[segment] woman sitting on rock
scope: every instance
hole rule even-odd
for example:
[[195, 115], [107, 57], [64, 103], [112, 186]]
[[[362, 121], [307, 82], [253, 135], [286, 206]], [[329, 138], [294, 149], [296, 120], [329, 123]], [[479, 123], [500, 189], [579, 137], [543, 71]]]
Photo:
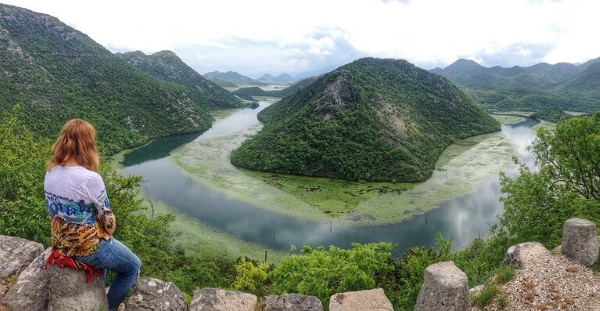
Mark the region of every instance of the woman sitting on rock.
[[112, 236], [116, 226], [116, 221], [110, 206], [103, 180], [98, 173], [99, 159], [96, 143], [96, 131], [90, 123], [80, 119], [73, 119], [65, 123], [52, 149], [53, 157], [48, 161], [44, 184], [44, 189], [47, 209], [51, 217], [51, 239], [53, 251], [47, 263], [60, 262], [69, 267], [89, 272], [90, 268], [116, 271], [116, 276], [107, 293], [107, 298], [110, 310], [117, 310], [119, 306], [134, 283], [140, 271], [141, 261], [131, 250]]

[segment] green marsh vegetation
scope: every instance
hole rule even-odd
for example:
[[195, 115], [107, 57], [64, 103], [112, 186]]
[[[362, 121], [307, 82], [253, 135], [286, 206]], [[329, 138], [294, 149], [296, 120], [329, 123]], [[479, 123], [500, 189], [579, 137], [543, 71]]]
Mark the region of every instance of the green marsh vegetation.
[[[396, 223], [427, 211], [447, 200], [467, 194], [475, 189], [481, 181], [495, 175], [511, 163], [515, 149], [506, 136], [499, 132], [471, 137], [451, 145], [443, 151], [435, 166], [432, 177], [422, 183], [390, 183], [356, 182], [322, 178], [316, 178], [251, 171], [237, 168], [229, 162], [229, 153], [248, 138], [254, 136], [263, 126], [258, 123], [248, 128], [222, 136], [197, 140], [173, 151], [172, 158], [186, 173], [204, 185], [232, 197], [278, 213], [318, 221], [333, 221], [350, 225], [360, 225], [378, 223]], [[227, 116], [233, 111], [222, 111], [212, 115], [218, 120]], [[510, 120], [514, 123], [518, 122], [514, 116]]]

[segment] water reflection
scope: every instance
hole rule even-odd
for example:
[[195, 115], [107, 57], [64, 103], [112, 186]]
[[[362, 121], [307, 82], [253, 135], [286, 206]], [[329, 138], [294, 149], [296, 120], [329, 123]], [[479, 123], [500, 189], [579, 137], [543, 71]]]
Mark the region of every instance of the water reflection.
[[[445, 237], [453, 237], [455, 247], [464, 247], [474, 239], [488, 234], [490, 226], [497, 222], [497, 216], [502, 213], [502, 205], [498, 200], [500, 193], [498, 178], [494, 177], [484, 181], [479, 189], [472, 193], [443, 203], [439, 208], [401, 223], [386, 225], [355, 227], [342, 226], [327, 222], [316, 222], [299, 219], [266, 211], [249, 204], [228, 197], [219, 192], [208, 189], [182, 173], [165, 155], [165, 147], [173, 137], [159, 140], [154, 144], [148, 145], [126, 156], [124, 174], [142, 175], [145, 181], [144, 185], [156, 199], [162, 201], [188, 215], [239, 238], [281, 251], [289, 251], [291, 245], [329, 246], [334, 245], [345, 248], [354, 242], [364, 243], [384, 241], [396, 244], [394, 256], [399, 257], [410, 247], [417, 246], [430, 247], [434, 245], [435, 233], [440, 232]], [[256, 113], [265, 107], [261, 105], [258, 110], [243, 109], [215, 124], [212, 128], [197, 139], [203, 139], [227, 135], [232, 132], [241, 130], [256, 123]], [[503, 132], [519, 147], [518, 157], [521, 161], [533, 163], [533, 157], [527, 152], [526, 148], [536, 136], [530, 129], [536, 122], [529, 120], [522, 123], [502, 127]], [[516, 174], [516, 167], [508, 169]], [[156, 158], [155, 154], [164, 154]]]

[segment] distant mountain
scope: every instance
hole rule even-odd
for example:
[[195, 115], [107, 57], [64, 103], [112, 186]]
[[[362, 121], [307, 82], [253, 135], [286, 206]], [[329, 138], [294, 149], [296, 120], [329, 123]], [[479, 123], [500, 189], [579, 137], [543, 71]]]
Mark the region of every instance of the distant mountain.
[[323, 177], [350, 180], [411, 182], [426, 180], [431, 174], [436, 161], [443, 150], [455, 140], [499, 130], [501, 125], [479, 107], [464, 93], [445, 78], [428, 72], [402, 60], [363, 58], [332, 71], [290, 96], [268, 107], [259, 113], [259, 118], [264, 124], [264, 129], [231, 153], [231, 161], [234, 165], [249, 169], [285, 174]]
[[314, 82], [318, 78], [314, 77], [310, 77], [302, 80], [284, 89], [280, 90], [271, 90], [267, 91], [262, 89], [259, 87], [254, 87], [240, 88], [233, 92], [237, 96], [246, 100], [256, 100], [252, 97], [257, 96], [266, 96], [281, 97], [281, 98], [293, 95], [295, 93], [301, 89], [309, 85]]
[[274, 77], [267, 73], [260, 77], [255, 80], [266, 84], [291, 84], [293, 83], [297, 80], [290, 75], [286, 73], [280, 74], [279, 76], [275, 77]]
[[472, 61], [461, 59], [443, 69], [437, 68], [430, 71], [444, 76], [461, 87], [473, 98], [480, 103], [491, 108], [504, 109], [538, 110], [549, 108], [578, 111], [591, 112], [600, 109], [600, 103], [597, 99], [596, 85], [600, 86], [600, 80], [595, 74], [594, 65], [599, 62], [593, 60], [578, 66], [573, 64], [563, 63], [553, 64], [542, 63], [527, 67], [516, 66], [511, 68], [495, 67], [489, 68], [481, 66]]
[[223, 81], [227, 82], [232, 83], [239, 86], [248, 85], [262, 85], [264, 84], [251, 78], [232, 71], [224, 72], [215, 71], [204, 74], [203, 77], [210, 80], [219, 81]]
[[195, 102], [208, 109], [217, 109], [242, 107], [241, 101], [230, 92], [211, 81], [203, 77], [194, 70], [188, 66], [172, 51], [161, 51], [151, 55], [147, 55], [140, 51], [115, 54], [131, 65], [164, 81], [178, 84], [186, 88], [188, 96]]
[[20, 104], [23, 122], [39, 134], [49, 137], [55, 136], [64, 122], [70, 118], [79, 117], [87, 119], [96, 126], [102, 150], [108, 154], [127, 148], [136, 146], [154, 138], [178, 133], [203, 131], [210, 127], [212, 119], [208, 111], [188, 97], [186, 88], [170, 83], [166, 83], [131, 66], [82, 33], [68, 26], [51, 16], [12, 6], [0, 4], [0, 82], [0, 111], [5, 111], [16, 104]]

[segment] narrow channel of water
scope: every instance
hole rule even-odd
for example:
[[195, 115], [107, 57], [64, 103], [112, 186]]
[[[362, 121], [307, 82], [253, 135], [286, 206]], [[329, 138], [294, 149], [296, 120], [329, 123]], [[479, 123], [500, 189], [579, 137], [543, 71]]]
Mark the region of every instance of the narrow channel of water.
[[[411, 246], [433, 247], [436, 232], [440, 232], [446, 238], [453, 237], [455, 247], [463, 247], [478, 237], [487, 235], [491, 225], [497, 223], [497, 216], [502, 213], [502, 205], [498, 200], [500, 196], [498, 177], [490, 178], [482, 183], [479, 189], [467, 195], [442, 203], [439, 207], [427, 213], [396, 224], [353, 227], [337, 225], [329, 222], [317, 222], [294, 218], [270, 212], [247, 203], [233, 199], [219, 192], [209, 189], [183, 173], [168, 157], [169, 151], [178, 146], [203, 137], [226, 134], [256, 124], [256, 115], [259, 110], [243, 109], [218, 122], [209, 130], [201, 135], [182, 135], [160, 139], [125, 155], [123, 173], [143, 176], [144, 186], [154, 198], [163, 202], [190, 216], [241, 239], [259, 244], [272, 249], [283, 251], [290, 251], [290, 245], [330, 246], [349, 247], [351, 243], [390, 242], [397, 245], [393, 255], [399, 257]], [[518, 156], [522, 161], [531, 163], [534, 157], [527, 152], [526, 148], [536, 136], [530, 128], [537, 123], [533, 119], [518, 124], [503, 126], [502, 130], [518, 147]], [[516, 168], [509, 169], [507, 174], [516, 174]]]

